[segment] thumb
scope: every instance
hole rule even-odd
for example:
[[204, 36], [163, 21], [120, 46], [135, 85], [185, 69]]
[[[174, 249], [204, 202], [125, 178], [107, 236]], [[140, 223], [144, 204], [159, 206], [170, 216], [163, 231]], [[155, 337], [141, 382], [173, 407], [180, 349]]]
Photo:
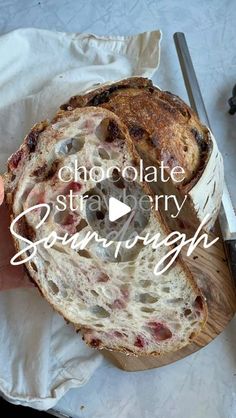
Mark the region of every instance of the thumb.
[[0, 176], [0, 205], [3, 203], [4, 199], [4, 184], [2, 176]]

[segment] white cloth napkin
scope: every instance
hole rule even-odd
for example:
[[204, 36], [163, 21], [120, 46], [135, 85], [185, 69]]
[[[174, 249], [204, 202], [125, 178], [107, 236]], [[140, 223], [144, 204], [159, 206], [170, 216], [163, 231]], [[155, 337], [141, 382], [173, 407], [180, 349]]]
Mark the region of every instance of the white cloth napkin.
[[[0, 89], [1, 93], [0, 108], [0, 173], [4, 172], [7, 158], [21, 143], [23, 138], [34, 123], [46, 118], [51, 118], [59, 106], [71, 96], [87, 88], [95, 83], [119, 79], [135, 75], [151, 77], [158, 67], [161, 35], [159, 31], [149, 32], [127, 37], [98, 37], [94, 35], [70, 33], [72, 34], [33, 29], [20, 29], [0, 37]], [[11, 402], [29, 406], [39, 409], [49, 409], [63, 396], [68, 389], [84, 385], [102, 361], [102, 356], [99, 352], [89, 349], [75, 332], [72, 326], [66, 324], [62, 317], [53, 311], [47, 302], [41, 297], [36, 289], [17, 289], [0, 292], [0, 391]], [[0, 230], [0, 240], [4, 238]]]

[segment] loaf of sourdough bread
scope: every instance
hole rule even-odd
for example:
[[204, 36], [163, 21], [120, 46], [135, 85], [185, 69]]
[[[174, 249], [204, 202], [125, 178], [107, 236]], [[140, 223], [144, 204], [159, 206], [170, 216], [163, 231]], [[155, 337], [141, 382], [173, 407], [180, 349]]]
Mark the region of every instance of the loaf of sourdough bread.
[[[154, 250], [149, 246], [137, 245], [130, 251], [126, 250], [123, 243], [119, 251], [119, 260], [112, 259], [111, 254], [113, 247], [106, 249], [99, 242], [91, 241], [85, 249], [73, 249], [68, 245], [62, 245], [62, 241], [55, 241], [51, 248], [45, 248], [42, 241], [37, 247], [37, 253], [31, 260], [26, 262], [26, 268], [44, 296], [56, 310], [80, 330], [85, 341], [92, 347], [121, 351], [129, 354], [148, 355], [156, 355], [174, 351], [183, 347], [199, 333], [204, 325], [207, 315], [207, 305], [189, 270], [180, 258], [164, 273], [158, 276], [154, 274], [154, 267], [167, 251], [164, 246]], [[15, 224], [14, 229], [19, 235], [15, 240], [18, 251], [23, 250], [28, 245], [19, 237], [23, 236], [35, 243], [55, 231], [60, 238], [66, 234], [70, 237], [77, 233], [83, 238], [92, 229], [89, 223], [86, 210], [79, 208], [74, 211], [67, 207], [65, 211], [59, 212], [56, 206], [56, 197], [60, 195], [68, 197], [70, 189], [79, 198], [97, 186], [94, 179], [64, 182], [60, 180], [58, 174], [62, 166], [73, 166], [75, 160], [89, 170], [92, 166], [102, 167], [105, 171], [110, 167], [117, 166], [121, 169], [129, 165], [138, 166], [140, 158], [137, 149], [159, 150], [157, 145], [149, 145], [147, 138], [140, 138], [140, 148], [134, 146], [137, 136], [145, 136], [148, 125], [140, 114], [139, 130], [134, 120], [132, 130], [123, 113], [118, 117], [115, 113], [119, 113], [116, 108], [112, 111], [105, 108], [105, 104], [109, 105], [109, 94], [104, 90], [103, 108], [94, 106], [103, 104], [95, 96], [86, 102], [87, 107], [71, 106], [69, 110], [61, 110], [52, 122], [42, 122], [33, 128], [18, 151], [9, 159], [8, 172], [5, 176], [5, 187], [7, 200], [13, 219], [32, 206], [45, 203], [49, 204], [51, 214], [45, 219], [45, 208], [39, 208], [29, 212]], [[206, 152], [206, 162], [210, 155], [202, 146], [202, 155], [196, 141], [196, 134], [193, 134], [191, 141], [187, 142], [192, 157], [182, 161], [186, 168], [186, 185], [194, 179], [191, 167], [194, 160], [195, 174], [200, 168], [199, 164]], [[168, 235], [169, 231], [161, 214], [152, 209], [148, 222], [141, 235], [147, 232], [152, 236], [159, 232], [161, 240]], [[141, 94], [153, 95], [152, 86], [141, 87]], [[129, 90], [125, 91], [135, 99], [137, 87], [132, 90], [128, 81]], [[169, 112], [168, 99], [163, 104], [163, 111]], [[130, 105], [125, 96], [118, 99], [126, 102], [128, 114]], [[145, 192], [152, 194], [147, 185], [140, 183]], [[25, 260], [31, 254], [23, 252], [21, 257]], [[183, 120], [190, 120], [180, 110]], [[44, 223], [39, 228], [35, 227], [44, 219]]]
[[167, 91], [163, 91], [153, 85], [151, 80], [139, 77], [134, 77], [94, 88], [89, 91], [73, 97], [65, 104], [61, 108], [69, 111], [79, 107], [96, 106], [108, 109], [116, 114], [126, 126], [140, 156], [147, 166], [153, 165], [159, 167], [162, 160], [168, 174], [174, 166], [181, 166], [184, 170], [183, 181], [174, 183], [171, 179], [166, 183], [160, 181], [151, 185], [155, 194], [175, 195], [181, 203], [187, 195], [187, 199], [178, 217], [174, 219], [165, 212], [162, 205], [160, 209], [168, 224], [171, 229], [180, 231], [191, 235], [207, 215], [209, 215], [204, 226], [205, 231], [209, 231], [215, 223], [220, 207], [223, 189], [223, 161], [215, 140], [209, 129], [201, 123], [192, 109], [178, 97]]

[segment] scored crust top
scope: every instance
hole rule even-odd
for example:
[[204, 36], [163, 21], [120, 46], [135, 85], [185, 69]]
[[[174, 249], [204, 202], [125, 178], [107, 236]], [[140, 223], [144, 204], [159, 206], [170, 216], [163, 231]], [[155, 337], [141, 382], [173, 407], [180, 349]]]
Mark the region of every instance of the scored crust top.
[[205, 167], [211, 153], [212, 145], [208, 129], [202, 125], [194, 111], [178, 97], [167, 91], [163, 91], [153, 85], [151, 80], [139, 77], [133, 77], [128, 79], [123, 80], [102, 86], [83, 94], [72, 97], [67, 103], [60, 107], [64, 110], [72, 110], [78, 107], [93, 106], [100, 106], [114, 112], [123, 122], [127, 127], [131, 136], [140, 155], [149, 156], [150, 161], [158, 165], [162, 160], [168, 168], [167, 172], [177, 165], [183, 167], [185, 174], [184, 181], [179, 185], [187, 191], [192, 188], [199, 178]]

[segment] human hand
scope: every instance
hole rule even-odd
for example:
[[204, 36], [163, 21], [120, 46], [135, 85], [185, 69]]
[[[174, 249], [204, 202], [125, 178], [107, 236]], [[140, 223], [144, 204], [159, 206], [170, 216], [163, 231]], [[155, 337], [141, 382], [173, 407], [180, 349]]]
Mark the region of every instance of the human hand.
[[22, 265], [14, 266], [10, 264], [10, 260], [16, 252], [14, 246], [12, 237], [10, 233], [9, 227], [10, 223], [10, 218], [8, 210], [6, 205], [4, 201], [4, 185], [2, 177], [0, 175], [0, 291], [14, 288], [25, 287], [32, 287], [34, 286], [30, 280], [27, 276], [25, 270]]
[[4, 199], [4, 184], [3, 179], [0, 175], [0, 205], [3, 203]]

